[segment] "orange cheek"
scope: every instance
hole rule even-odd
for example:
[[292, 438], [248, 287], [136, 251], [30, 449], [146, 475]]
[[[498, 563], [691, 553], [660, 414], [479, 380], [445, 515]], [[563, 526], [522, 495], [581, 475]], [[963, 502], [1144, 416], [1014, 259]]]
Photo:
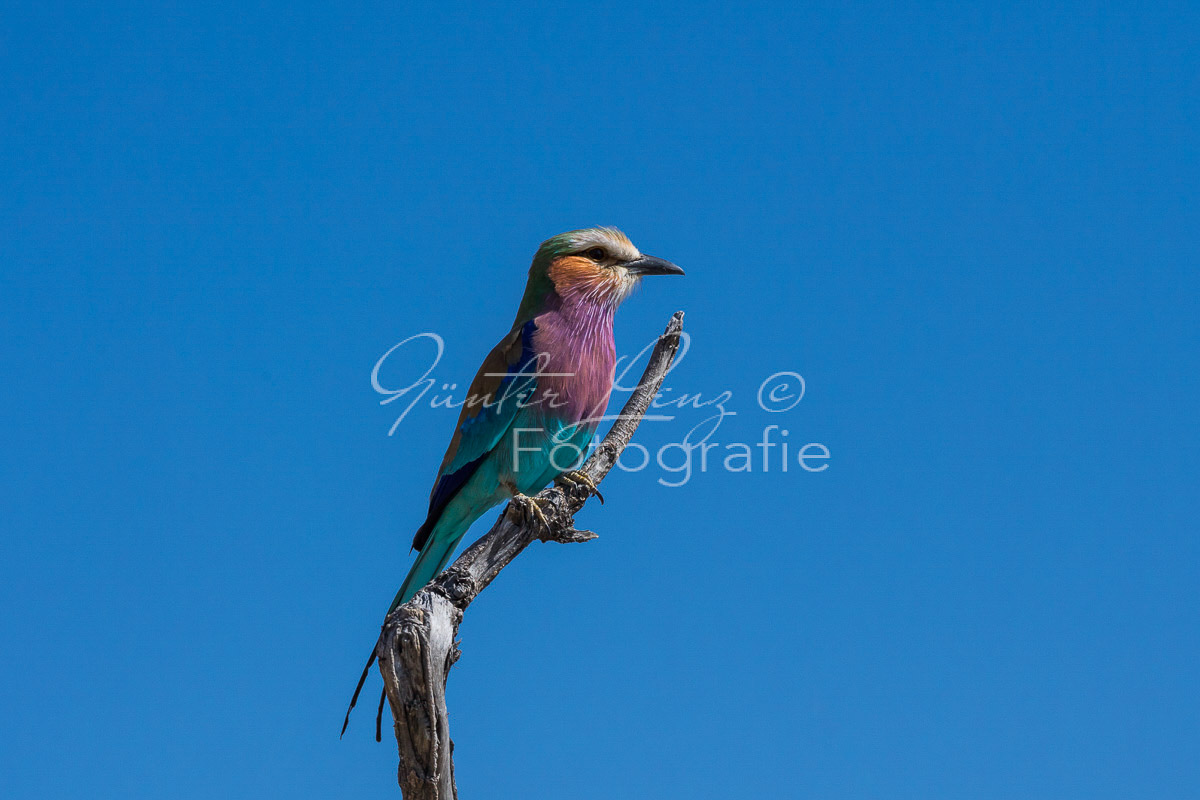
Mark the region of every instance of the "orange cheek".
[[598, 266], [590, 260], [579, 256], [565, 256], [554, 260], [547, 271], [559, 294], [565, 294], [573, 290], [595, 287], [598, 284], [620, 284], [620, 279], [612, 271]]

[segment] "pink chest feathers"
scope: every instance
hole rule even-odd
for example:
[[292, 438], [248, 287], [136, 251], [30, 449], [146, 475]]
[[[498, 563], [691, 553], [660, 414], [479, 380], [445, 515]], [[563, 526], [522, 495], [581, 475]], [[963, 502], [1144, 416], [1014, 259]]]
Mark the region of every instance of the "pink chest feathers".
[[539, 355], [538, 395], [543, 399], [540, 405], [544, 412], [571, 423], [592, 419], [595, 426], [607, 405], [613, 384], [615, 365], [615, 350], [612, 331], [613, 310], [602, 305], [561, 305], [535, 318], [537, 329], [533, 338], [534, 349]]

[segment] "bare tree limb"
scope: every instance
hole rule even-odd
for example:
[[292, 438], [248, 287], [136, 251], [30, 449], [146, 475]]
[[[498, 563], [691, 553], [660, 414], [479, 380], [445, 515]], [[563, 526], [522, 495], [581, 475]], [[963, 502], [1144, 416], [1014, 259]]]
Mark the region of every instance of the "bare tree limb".
[[[399, 783], [406, 800], [452, 800], [457, 797], [453, 773], [453, 744], [449, 736], [445, 691], [449, 669], [461, 655], [455, 640], [464, 611], [482, 590], [533, 541], [581, 542], [596, 538], [594, 533], [574, 529], [573, 517], [589, 499], [586, 489], [567, 491], [556, 486], [545, 489], [537, 497], [548, 521], [546, 525], [514, 511], [511, 503], [488, 533], [464, 551], [455, 562], [405, 604], [395, 609], [386, 619], [376, 651], [394, 721], [394, 729], [399, 751]], [[582, 468], [594, 484], [600, 483], [618, 459], [659, 390], [679, 347], [683, 313], [676, 312], [653, 350], [643, 376], [613, 426]]]

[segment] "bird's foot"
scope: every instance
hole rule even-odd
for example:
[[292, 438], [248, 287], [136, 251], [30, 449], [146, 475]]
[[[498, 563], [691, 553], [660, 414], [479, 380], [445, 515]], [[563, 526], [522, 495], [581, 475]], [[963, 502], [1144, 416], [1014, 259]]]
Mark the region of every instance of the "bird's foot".
[[589, 495], [595, 495], [600, 502], [604, 504], [604, 498], [596, 485], [588, 475], [581, 470], [570, 470], [560, 475], [555, 481], [556, 485], [574, 488], [582, 486], [586, 489]]
[[549, 522], [537, 499], [518, 493], [513, 496], [510, 502], [509, 508], [516, 511], [523, 521], [528, 522], [537, 521], [548, 534], [551, 530]]

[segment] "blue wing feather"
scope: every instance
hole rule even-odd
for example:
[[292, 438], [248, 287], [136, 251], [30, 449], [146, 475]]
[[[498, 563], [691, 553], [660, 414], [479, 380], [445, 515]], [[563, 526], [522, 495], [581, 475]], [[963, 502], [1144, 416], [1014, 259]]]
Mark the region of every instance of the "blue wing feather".
[[[480, 464], [508, 431], [522, 406], [522, 401], [536, 391], [536, 355], [532, 343], [536, 325], [531, 319], [514, 336], [510, 334], [488, 357], [473, 381], [467, 397], [489, 398], [473, 406], [465, 405], [460, 415], [458, 427], [447, 453], [431, 494], [427, 520], [418, 531], [413, 543], [414, 548], [421, 549], [432, 527], [445, 508], [475, 472]], [[488, 386], [495, 386], [491, 391], [485, 391]]]

